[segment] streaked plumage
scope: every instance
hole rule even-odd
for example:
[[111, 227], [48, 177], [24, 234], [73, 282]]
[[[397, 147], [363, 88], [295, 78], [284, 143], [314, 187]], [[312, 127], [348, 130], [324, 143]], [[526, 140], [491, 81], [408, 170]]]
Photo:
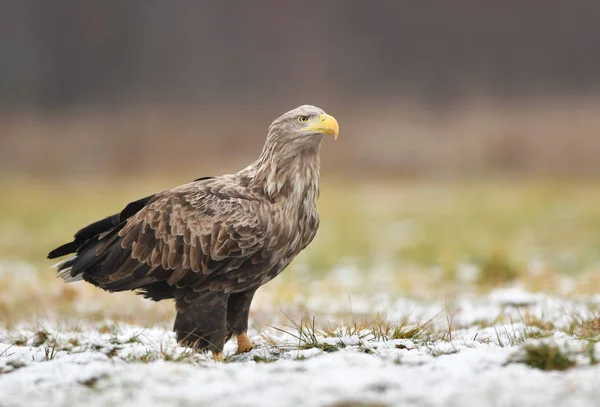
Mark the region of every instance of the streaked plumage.
[[262, 153], [257, 161], [235, 174], [204, 178], [130, 203], [119, 213], [91, 224], [77, 232], [74, 240], [52, 251], [48, 257], [55, 258], [72, 253], [76, 254], [58, 264], [58, 275], [67, 282], [83, 280], [111, 292], [134, 290], [155, 301], [174, 298], [177, 312], [174, 328], [180, 343], [200, 349], [211, 349], [219, 359], [224, 344], [234, 333], [238, 338], [238, 352], [248, 351], [252, 346], [246, 335], [250, 305], [256, 289], [275, 277], [313, 240], [319, 225], [319, 218], [315, 202], [319, 192], [319, 150], [324, 134], [338, 135], [337, 121], [317, 107], [305, 105], [286, 113], [272, 123]]

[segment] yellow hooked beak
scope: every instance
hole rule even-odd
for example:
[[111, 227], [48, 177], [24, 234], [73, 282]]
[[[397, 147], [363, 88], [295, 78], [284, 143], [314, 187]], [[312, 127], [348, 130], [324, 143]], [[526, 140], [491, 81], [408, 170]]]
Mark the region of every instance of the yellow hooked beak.
[[325, 114], [321, 114], [318, 118], [316, 117], [310, 120], [304, 128], [304, 130], [325, 134], [332, 134], [337, 141], [339, 131], [339, 126], [337, 120], [332, 116]]

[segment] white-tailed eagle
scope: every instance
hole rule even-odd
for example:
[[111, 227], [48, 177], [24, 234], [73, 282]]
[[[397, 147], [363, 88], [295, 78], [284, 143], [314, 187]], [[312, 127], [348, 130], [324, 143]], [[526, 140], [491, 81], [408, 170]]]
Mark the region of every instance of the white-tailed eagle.
[[319, 193], [319, 151], [324, 135], [338, 136], [339, 128], [336, 119], [317, 107], [305, 105], [285, 113], [271, 124], [262, 153], [254, 163], [237, 173], [205, 178], [131, 202], [119, 213], [90, 224], [76, 233], [73, 241], [55, 249], [47, 257], [54, 258], [73, 253], [75, 254], [58, 264], [58, 275], [67, 282], [83, 280], [110, 292], [134, 290], [153, 300], [175, 299], [177, 314], [174, 324], [177, 339], [181, 344], [201, 350], [210, 349], [215, 359], [221, 359], [224, 344], [233, 335], [237, 335], [238, 353], [249, 351], [253, 346], [247, 336], [249, 310], [255, 291], [283, 271], [290, 263], [314, 238], [320, 223], [315, 201]]

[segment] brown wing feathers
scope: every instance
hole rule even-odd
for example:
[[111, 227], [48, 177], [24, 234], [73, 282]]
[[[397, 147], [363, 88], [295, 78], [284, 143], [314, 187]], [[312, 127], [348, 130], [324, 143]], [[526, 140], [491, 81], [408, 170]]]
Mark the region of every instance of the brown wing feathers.
[[238, 191], [230, 195], [223, 192], [235, 190], [235, 186], [224, 185], [221, 189], [212, 185], [202, 189], [197, 186], [169, 191], [131, 203], [121, 213], [91, 224], [76, 234], [74, 241], [51, 252], [54, 257], [76, 251], [77, 257], [60, 268], [72, 267], [71, 276], [81, 274], [85, 280], [111, 291], [142, 290], [145, 295], [157, 300], [174, 297], [172, 286], [190, 285], [197, 287], [210, 275], [219, 274], [238, 267], [262, 247], [263, 232], [261, 224], [257, 219], [256, 202], [242, 198]]

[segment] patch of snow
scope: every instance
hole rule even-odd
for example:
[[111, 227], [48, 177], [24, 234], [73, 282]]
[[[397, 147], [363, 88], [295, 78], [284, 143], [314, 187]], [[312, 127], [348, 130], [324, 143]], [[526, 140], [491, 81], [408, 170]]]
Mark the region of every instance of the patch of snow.
[[[543, 339], [528, 338], [537, 328], [523, 323], [523, 315], [566, 327], [576, 318], [591, 318], [596, 312], [587, 301], [571, 301], [511, 288], [478, 298], [460, 298], [453, 304], [426, 304], [404, 299], [384, 304], [388, 319], [410, 328], [427, 322], [445, 337], [395, 339], [382, 337], [365, 330], [357, 332], [341, 326], [329, 338], [318, 332], [311, 339], [315, 344], [300, 340], [293, 328], [268, 329], [262, 337], [255, 332], [251, 335], [258, 347], [246, 355], [234, 355], [236, 346], [232, 341], [225, 346], [226, 363], [213, 362], [210, 357], [178, 346], [173, 333], [165, 327], [144, 328], [105, 321], [102, 325], [63, 327], [53, 324], [32, 329], [22, 326], [0, 329], [0, 403], [1, 407], [34, 406], [266, 406], [327, 406], [345, 403], [372, 403], [377, 405], [430, 406], [539, 406], [595, 406], [600, 398], [600, 366], [590, 356], [600, 359], [600, 342], [592, 346], [559, 331]], [[523, 353], [523, 344], [540, 342], [556, 346], [573, 357], [578, 366], [563, 371], [544, 372], [513, 361]]]
[[338, 284], [343, 287], [354, 287], [360, 284], [364, 279], [364, 274], [360, 272], [358, 268], [353, 265], [340, 265], [333, 268], [330, 272], [330, 278]]
[[509, 287], [511, 288], [498, 289], [492, 292], [489, 296], [490, 300], [501, 305], [507, 305], [524, 306], [534, 304], [538, 302], [543, 298], [543, 294], [538, 294], [529, 292], [519, 287]]
[[474, 264], [470, 263], [459, 263], [456, 268], [457, 278], [460, 281], [464, 283], [471, 283], [475, 281], [480, 275], [480, 270], [478, 266]]

